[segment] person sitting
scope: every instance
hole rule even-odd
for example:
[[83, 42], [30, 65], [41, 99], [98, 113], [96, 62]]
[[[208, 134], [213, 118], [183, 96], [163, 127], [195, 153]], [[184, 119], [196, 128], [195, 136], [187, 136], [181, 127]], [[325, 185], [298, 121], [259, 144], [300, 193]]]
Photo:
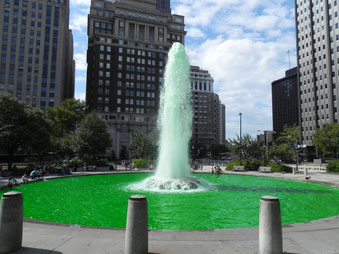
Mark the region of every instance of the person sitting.
[[34, 171], [31, 171], [30, 176], [32, 180], [33, 178], [33, 181], [36, 177], [37, 179], [38, 174], [36, 169], [32, 170]]
[[29, 181], [26, 173], [22, 176], [22, 183], [26, 184], [30, 182]]
[[13, 184], [16, 185], [20, 185], [19, 181], [14, 177], [12, 179]]

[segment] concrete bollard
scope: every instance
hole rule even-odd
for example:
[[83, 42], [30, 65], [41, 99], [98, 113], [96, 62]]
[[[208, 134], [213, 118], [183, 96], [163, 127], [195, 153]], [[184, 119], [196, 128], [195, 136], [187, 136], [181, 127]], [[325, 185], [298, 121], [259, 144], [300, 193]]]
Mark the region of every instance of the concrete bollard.
[[148, 254], [148, 221], [147, 204], [147, 200], [145, 196], [139, 195], [135, 195], [130, 197], [128, 204], [127, 220], [125, 240], [125, 254]]
[[0, 213], [0, 253], [6, 253], [18, 251], [22, 246], [23, 222], [23, 198], [21, 192], [8, 192], [3, 195], [1, 202]]
[[259, 254], [281, 254], [283, 250], [282, 231], [281, 220], [280, 203], [278, 197], [268, 196], [263, 196], [260, 201], [259, 229]]

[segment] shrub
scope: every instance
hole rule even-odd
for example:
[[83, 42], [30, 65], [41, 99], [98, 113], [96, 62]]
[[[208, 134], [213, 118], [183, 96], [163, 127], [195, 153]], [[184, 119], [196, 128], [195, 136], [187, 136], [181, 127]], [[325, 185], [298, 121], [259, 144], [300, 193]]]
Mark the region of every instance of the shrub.
[[256, 159], [251, 159], [253, 160], [249, 160], [245, 161], [244, 166], [245, 170], [250, 171], [258, 171], [259, 167], [264, 165], [264, 162], [260, 160]]
[[271, 172], [281, 172], [292, 173], [292, 168], [288, 166], [276, 164], [277, 163], [271, 163], [267, 166], [271, 167]]
[[233, 161], [229, 163], [228, 163], [226, 167], [226, 170], [232, 170], [233, 168], [233, 166], [241, 166], [241, 162], [239, 161]]
[[133, 160], [134, 169], [135, 168], [148, 168], [148, 164], [146, 159], [137, 159]]
[[77, 167], [82, 167], [84, 165], [84, 161], [78, 157], [75, 157], [73, 158], [69, 161], [68, 166], [72, 168]]
[[327, 172], [339, 172], [339, 160], [331, 160], [333, 161], [329, 161], [327, 167]]

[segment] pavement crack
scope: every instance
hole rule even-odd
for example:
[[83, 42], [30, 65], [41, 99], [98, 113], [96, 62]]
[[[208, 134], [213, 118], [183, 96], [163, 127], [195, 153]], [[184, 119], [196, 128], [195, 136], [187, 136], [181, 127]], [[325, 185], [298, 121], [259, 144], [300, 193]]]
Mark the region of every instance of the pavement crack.
[[69, 238], [64, 241], [54, 248], [51, 250], [54, 251], [58, 248], [60, 247], [74, 238], [74, 236], [73, 236]]

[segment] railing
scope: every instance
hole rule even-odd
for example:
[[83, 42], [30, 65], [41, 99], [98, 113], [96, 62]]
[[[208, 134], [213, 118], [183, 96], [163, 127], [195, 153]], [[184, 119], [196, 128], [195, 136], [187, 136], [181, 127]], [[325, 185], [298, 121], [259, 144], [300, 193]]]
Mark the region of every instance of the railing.
[[[298, 171], [306, 172], [304, 171], [307, 170], [307, 172], [326, 172], [326, 166], [316, 165], [317, 166], [303, 165], [298, 165]], [[291, 167], [296, 168], [296, 165], [288, 165]]]

